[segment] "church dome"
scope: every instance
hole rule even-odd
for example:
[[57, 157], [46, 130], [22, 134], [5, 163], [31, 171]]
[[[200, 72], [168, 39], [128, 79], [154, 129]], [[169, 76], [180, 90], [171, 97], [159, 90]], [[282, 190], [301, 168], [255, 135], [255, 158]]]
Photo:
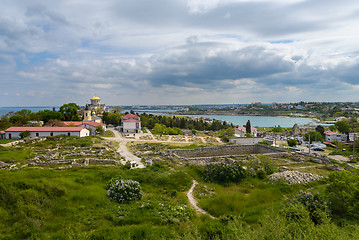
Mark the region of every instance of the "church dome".
[[96, 96], [95, 95], [92, 99], [91, 97], [91, 100], [100, 100], [100, 98]]

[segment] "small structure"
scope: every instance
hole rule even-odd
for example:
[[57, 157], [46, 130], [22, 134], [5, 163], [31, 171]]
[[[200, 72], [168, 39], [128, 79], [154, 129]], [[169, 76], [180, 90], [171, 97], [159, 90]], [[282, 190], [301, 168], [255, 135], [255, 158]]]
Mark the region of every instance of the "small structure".
[[331, 142], [336, 141], [343, 142], [347, 142], [348, 135], [346, 134], [342, 134], [337, 132], [333, 132], [333, 131], [328, 130], [324, 132], [325, 138], [325, 142]]
[[89, 130], [83, 127], [9, 127], [5, 132], [5, 138], [8, 139], [17, 139], [21, 138], [19, 133], [27, 131], [30, 133], [30, 137], [44, 137], [61, 135], [82, 137], [89, 136], [90, 134]]
[[[238, 137], [245, 137], [246, 131], [246, 127], [245, 125], [243, 126], [238, 126], [234, 129], [235, 131], [235, 136]], [[251, 127], [251, 134], [253, 137], [257, 137], [257, 129], [253, 127]]]
[[140, 117], [134, 114], [130, 114], [127, 114], [121, 117], [121, 126], [120, 128], [122, 132], [126, 134], [141, 133], [141, 124]]

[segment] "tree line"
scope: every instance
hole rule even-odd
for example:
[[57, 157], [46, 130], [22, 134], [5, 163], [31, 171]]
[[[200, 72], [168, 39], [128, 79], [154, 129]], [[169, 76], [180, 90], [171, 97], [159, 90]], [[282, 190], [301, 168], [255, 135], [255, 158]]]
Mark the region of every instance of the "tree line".
[[[217, 131], [228, 128], [233, 127], [233, 124], [228, 124], [225, 122], [214, 120], [213, 119], [212, 123], [207, 122], [202, 119], [193, 119], [188, 117], [178, 116], [155, 115], [143, 113], [144, 114], [137, 114], [141, 119], [141, 126], [146, 127], [152, 129], [154, 128], [156, 124], [161, 124], [166, 127], [184, 129], [188, 129], [192, 130], [192, 129], [200, 131], [208, 130], [213, 131]], [[119, 113], [114, 112], [110, 113], [106, 111], [103, 115], [103, 121], [107, 124], [111, 124], [117, 126], [121, 124], [121, 117], [124, 115]]]

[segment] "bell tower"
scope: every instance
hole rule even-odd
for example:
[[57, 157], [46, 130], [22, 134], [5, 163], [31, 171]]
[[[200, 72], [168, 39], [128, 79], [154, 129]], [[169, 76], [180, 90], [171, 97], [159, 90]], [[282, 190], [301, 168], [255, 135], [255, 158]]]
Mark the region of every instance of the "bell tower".
[[88, 104], [87, 102], [84, 110], [84, 121], [92, 121], [91, 110], [90, 108], [89, 110]]

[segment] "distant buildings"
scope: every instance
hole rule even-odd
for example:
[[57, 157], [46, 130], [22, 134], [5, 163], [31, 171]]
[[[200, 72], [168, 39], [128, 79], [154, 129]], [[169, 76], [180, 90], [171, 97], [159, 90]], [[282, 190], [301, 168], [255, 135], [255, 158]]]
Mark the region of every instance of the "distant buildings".
[[95, 96], [92, 98], [91, 99], [91, 104], [86, 104], [85, 108], [83, 111], [83, 121], [89, 122], [93, 122], [102, 123], [102, 119], [98, 116], [97, 117], [95, 113], [102, 112], [106, 110], [106, 108], [105, 104], [100, 104], [101, 100], [99, 97]]
[[[246, 127], [245, 125], [243, 126], [238, 126], [234, 129], [235, 131], [235, 136], [238, 137], [245, 137], [246, 131]], [[253, 137], [257, 137], [257, 129], [253, 127], [251, 127], [251, 133], [250, 133]]]

